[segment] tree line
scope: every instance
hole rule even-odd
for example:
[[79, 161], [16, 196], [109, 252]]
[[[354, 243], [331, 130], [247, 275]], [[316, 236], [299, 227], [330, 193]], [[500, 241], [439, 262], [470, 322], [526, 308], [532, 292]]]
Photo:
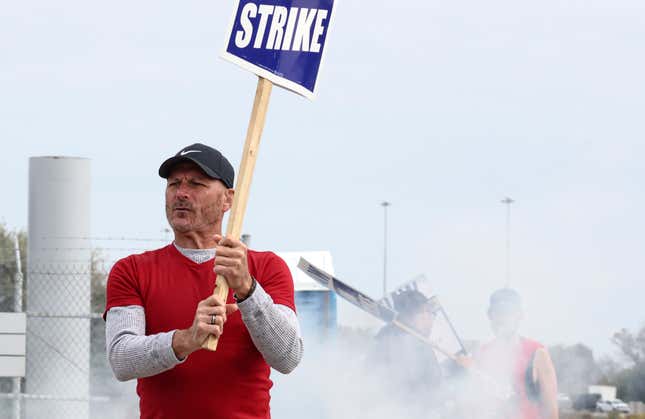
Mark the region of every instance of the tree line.
[[[14, 297], [16, 289], [15, 285], [17, 270], [17, 266], [15, 254], [15, 237], [18, 237], [23, 278], [23, 307], [25, 307], [27, 289], [26, 284], [28, 280], [29, 273], [27, 267], [27, 233], [22, 230], [9, 230], [5, 224], [0, 223], [0, 312], [9, 312], [14, 311]], [[91, 253], [90, 267], [91, 287], [91, 311], [94, 313], [99, 313], [103, 311], [105, 306], [105, 288], [107, 277], [107, 273], [105, 269], [104, 259], [100, 249], [93, 249]]]

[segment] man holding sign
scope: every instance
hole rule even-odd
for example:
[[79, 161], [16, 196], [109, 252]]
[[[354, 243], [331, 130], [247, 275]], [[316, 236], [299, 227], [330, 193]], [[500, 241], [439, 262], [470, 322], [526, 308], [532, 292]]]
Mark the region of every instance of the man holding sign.
[[[286, 374], [294, 369], [302, 357], [302, 342], [295, 313], [293, 282], [286, 264], [273, 253], [248, 251], [239, 239], [250, 186], [273, 82], [311, 99], [314, 95], [333, 8], [333, 0], [237, 0], [223, 57], [258, 75], [259, 80], [236, 185], [233, 190], [233, 167], [218, 151], [200, 144], [187, 147], [160, 165], [159, 174], [168, 180], [166, 192], [166, 214], [175, 235], [175, 243], [158, 250], [128, 257], [118, 262], [109, 274], [106, 313], [106, 334], [110, 363], [119, 380], [137, 378], [142, 418], [269, 419], [270, 366]], [[230, 210], [226, 238], [222, 237], [222, 214]]]
[[[234, 171], [228, 160], [216, 150], [202, 144], [192, 144], [161, 164], [158, 175], [167, 179], [166, 196], [166, 214], [175, 236], [173, 243], [161, 249], [130, 256], [117, 262], [110, 273], [107, 286], [106, 335], [109, 362], [117, 378], [122, 381], [138, 378], [141, 418], [211, 418], [234, 419], [269, 418], [270, 366], [283, 373], [290, 373], [299, 363], [303, 350], [294, 303], [293, 279], [284, 261], [271, 252], [249, 251], [238, 239], [222, 236], [223, 214], [230, 209], [234, 193], [233, 184]], [[225, 300], [211, 294], [215, 285], [215, 273], [225, 276], [230, 290]], [[210, 334], [220, 339], [216, 353], [201, 349]]]

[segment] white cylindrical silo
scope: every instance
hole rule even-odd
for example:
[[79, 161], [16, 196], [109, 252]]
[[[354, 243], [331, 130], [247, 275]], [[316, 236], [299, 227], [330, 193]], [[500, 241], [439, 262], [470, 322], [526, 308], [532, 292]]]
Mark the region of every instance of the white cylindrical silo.
[[67, 157], [31, 157], [29, 167], [29, 194], [27, 304], [28, 319], [26, 392], [37, 397], [26, 399], [26, 418], [46, 419], [88, 418], [89, 414], [90, 323], [88, 315], [90, 311], [90, 276], [91, 254], [89, 237], [90, 233], [90, 159]]

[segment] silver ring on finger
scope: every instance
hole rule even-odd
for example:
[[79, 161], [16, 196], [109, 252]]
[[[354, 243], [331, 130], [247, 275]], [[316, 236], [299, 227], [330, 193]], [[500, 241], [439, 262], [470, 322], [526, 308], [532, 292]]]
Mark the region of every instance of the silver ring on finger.
[[216, 315], [214, 314], [211, 315], [211, 320], [210, 324], [213, 325], [215, 325], [216, 317]]

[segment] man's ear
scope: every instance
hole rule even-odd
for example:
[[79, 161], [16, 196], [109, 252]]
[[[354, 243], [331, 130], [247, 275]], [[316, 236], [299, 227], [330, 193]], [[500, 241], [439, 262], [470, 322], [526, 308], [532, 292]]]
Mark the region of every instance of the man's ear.
[[224, 212], [228, 211], [232, 206], [235, 191], [231, 188], [228, 188], [226, 192], [226, 197], [224, 205]]

